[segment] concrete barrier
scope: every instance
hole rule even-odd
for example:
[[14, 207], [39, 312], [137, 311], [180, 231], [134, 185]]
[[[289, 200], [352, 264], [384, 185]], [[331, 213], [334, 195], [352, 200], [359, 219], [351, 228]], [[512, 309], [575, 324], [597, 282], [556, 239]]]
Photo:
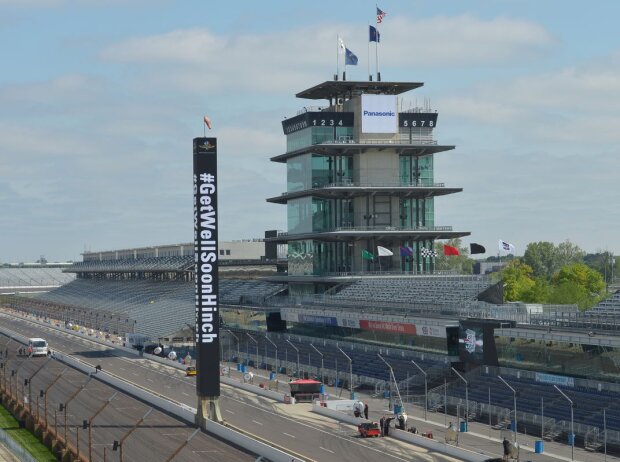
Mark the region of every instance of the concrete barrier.
[[[105, 371], [98, 371], [91, 365], [57, 350], [54, 355], [55, 359], [94, 377], [134, 397], [149, 403], [158, 408], [192, 425], [195, 424], [196, 409], [181, 403], [175, 402], [163, 396], [159, 395]], [[250, 437], [212, 421], [206, 421], [206, 431], [247, 450], [274, 462], [303, 462], [303, 460], [285, 452], [272, 447], [267, 444], [255, 440]], [[28, 338], [0, 325], [0, 332], [21, 343], [27, 343]]]
[[[413, 444], [420, 447], [457, 458], [457, 459], [469, 462], [482, 462], [493, 456], [486, 455], [482, 453], [478, 453], [446, 444], [446, 443], [431, 439], [404, 431], [396, 429], [390, 429], [390, 437]], [[312, 412], [335, 419], [336, 420], [354, 425], [359, 425], [360, 423], [369, 422], [369, 420], [357, 418], [339, 411], [321, 406], [315, 402], [312, 407]]]
[[[169, 360], [155, 355], [147, 354], [140, 356], [138, 351], [132, 348], [125, 347], [76, 331], [59, 327], [36, 320], [37, 319], [23, 318], [31, 322], [49, 328], [66, 333], [121, 351], [128, 353], [134, 356], [161, 364], [180, 370], [185, 371], [187, 366], [176, 361]], [[220, 376], [221, 383], [237, 388], [280, 402], [284, 402], [285, 394], [262, 388], [251, 384], [247, 384], [235, 379], [224, 376]], [[25, 340], [21, 343], [27, 343], [27, 338], [22, 336]], [[10, 331], [15, 335], [20, 336], [16, 332]], [[54, 351], [53, 344], [51, 350]]]

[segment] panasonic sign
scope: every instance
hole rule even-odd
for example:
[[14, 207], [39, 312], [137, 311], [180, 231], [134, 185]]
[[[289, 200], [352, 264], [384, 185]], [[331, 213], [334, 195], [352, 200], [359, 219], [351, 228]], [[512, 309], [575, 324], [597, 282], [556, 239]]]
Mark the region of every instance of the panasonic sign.
[[363, 94], [361, 111], [362, 115], [362, 133], [388, 133], [392, 134], [398, 132], [398, 124], [397, 101], [395, 95], [377, 95]]

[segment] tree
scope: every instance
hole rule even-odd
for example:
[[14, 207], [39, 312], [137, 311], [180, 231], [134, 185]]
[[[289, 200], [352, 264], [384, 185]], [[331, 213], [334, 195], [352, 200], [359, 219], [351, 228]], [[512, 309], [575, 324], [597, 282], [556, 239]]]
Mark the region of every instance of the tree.
[[518, 259], [516, 259], [509, 262], [509, 263], [501, 272], [502, 280], [505, 285], [504, 288], [504, 296], [507, 301], [521, 301], [525, 299], [535, 286], [535, 282], [532, 277], [533, 269]]
[[582, 263], [575, 263], [563, 266], [553, 278], [553, 282], [555, 287], [552, 298], [552, 303], [566, 303], [557, 301], [559, 299], [564, 300], [572, 296], [573, 300], [567, 303], [577, 303], [580, 308], [589, 308], [599, 301], [603, 297], [605, 288], [605, 283], [601, 274], [595, 270]]
[[585, 252], [568, 240], [556, 246], [550, 242], [537, 242], [528, 244], [523, 258], [524, 262], [532, 268], [535, 277], [544, 277], [550, 279], [561, 267], [574, 263], [579, 263], [583, 261]]
[[548, 303], [549, 300], [553, 291], [553, 288], [547, 279], [542, 277], [540, 277], [535, 279], [534, 284], [530, 289], [524, 292], [522, 301], [529, 303]]
[[612, 252], [606, 251], [597, 251], [597, 253], [584, 255], [584, 263], [593, 269], [604, 275], [605, 282], [612, 282], [612, 278], [617, 275], [617, 261]]
[[524, 254], [523, 261], [532, 268], [534, 277], [544, 277], [549, 278], [559, 269], [558, 264], [558, 257], [556, 248], [552, 242], [534, 242], [529, 244], [528, 244]]
[[569, 240], [567, 240], [559, 244], [556, 251], [557, 252], [558, 266], [560, 268], [564, 266], [569, 265], [573, 263], [582, 263], [585, 255], [585, 252], [576, 245], [572, 244]]

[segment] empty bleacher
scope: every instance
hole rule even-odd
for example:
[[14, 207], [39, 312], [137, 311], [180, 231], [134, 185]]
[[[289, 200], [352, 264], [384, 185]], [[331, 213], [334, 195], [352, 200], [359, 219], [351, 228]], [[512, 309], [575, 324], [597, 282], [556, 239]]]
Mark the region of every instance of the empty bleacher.
[[447, 304], [458, 302], [475, 301], [478, 295], [493, 284], [487, 276], [420, 276], [418, 277], [392, 277], [368, 278], [357, 281], [345, 287], [332, 297], [336, 300], [367, 300], [381, 302]]
[[0, 293], [6, 292], [25, 291], [25, 289], [33, 289], [41, 288], [47, 290], [51, 288], [60, 286], [75, 279], [75, 275], [63, 273], [62, 268], [56, 267], [47, 268], [45, 267], [38, 268], [24, 267], [6, 267], [0, 269]]
[[[123, 326], [130, 332], [142, 333], [156, 340], [158, 338], [182, 328], [188, 324], [193, 325], [195, 318], [195, 289], [193, 281], [140, 279], [130, 280], [96, 279], [77, 279], [48, 293], [39, 295], [37, 299], [65, 306], [72, 306], [95, 311], [99, 310], [114, 314], [125, 319], [135, 320], [135, 326]], [[245, 296], [254, 296], [259, 295], [264, 297], [283, 289], [282, 285], [250, 280], [221, 280], [220, 285], [220, 301], [226, 304], [239, 304]]]

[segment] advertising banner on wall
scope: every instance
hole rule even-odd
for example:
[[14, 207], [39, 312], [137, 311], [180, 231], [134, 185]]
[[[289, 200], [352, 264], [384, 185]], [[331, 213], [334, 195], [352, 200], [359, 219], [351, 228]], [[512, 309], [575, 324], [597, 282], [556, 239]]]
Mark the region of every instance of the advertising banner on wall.
[[326, 325], [333, 326], [337, 326], [338, 322], [336, 317], [315, 315], [307, 314], [299, 314], [298, 317], [299, 322]]
[[196, 364], [198, 373], [196, 389], [198, 397], [218, 397], [220, 393], [220, 383], [219, 364], [220, 358], [219, 333], [218, 264], [217, 199], [217, 138], [194, 138], [193, 143], [193, 174], [194, 220], [195, 270], [195, 302], [196, 306], [195, 341], [197, 355]]
[[361, 109], [362, 121], [362, 133], [376, 133], [393, 134], [398, 131], [398, 123], [397, 100], [395, 95], [381, 95], [363, 94], [361, 99], [362, 105]]
[[360, 320], [360, 328], [364, 330], [378, 331], [385, 332], [407, 334], [412, 335], [416, 335], [416, 326], [413, 324], [393, 322], [379, 321], [364, 320]]

